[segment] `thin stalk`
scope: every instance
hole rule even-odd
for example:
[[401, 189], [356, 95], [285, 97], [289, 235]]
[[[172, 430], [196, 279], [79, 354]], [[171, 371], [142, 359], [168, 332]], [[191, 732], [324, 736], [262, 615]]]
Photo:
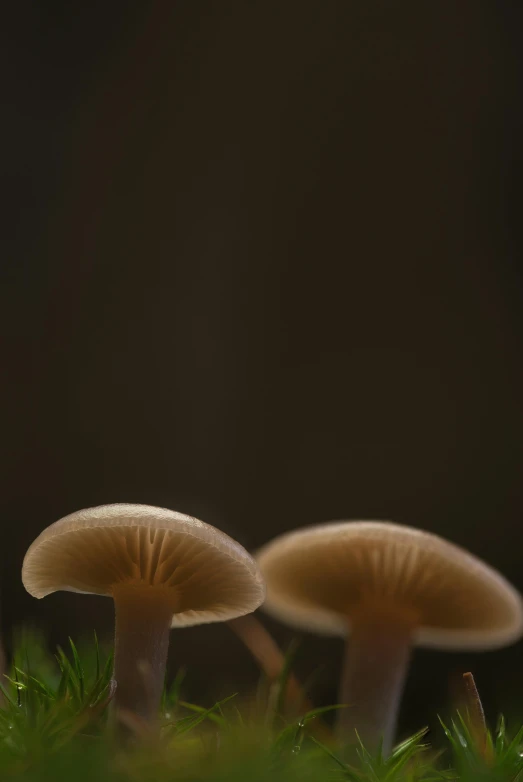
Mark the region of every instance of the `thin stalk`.
[[472, 673], [468, 672], [463, 675], [465, 694], [466, 713], [468, 717], [469, 729], [480, 754], [488, 765], [492, 763], [492, 748], [488, 740], [488, 731], [482, 702]]
[[[286, 661], [285, 656], [271, 635], [256, 617], [251, 614], [228, 621], [228, 625], [244, 644], [265, 674], [269, 682], [276, 682], [283, 673]], [[288, 676], [285, 686], [285, 700], [287, 706], [302, 709], [306, 711], [312, 709], [312, 705], [303, 690], [299, 682], [292, 672]]]
[[359, 735], [365, 747], [371, 751], [376, 749], [383, 739], [383, 753], [389, 754], [394, 738], [398, 712], [411, 653], [411, 643], [413, 624], [411, 618], [389, 612], [369, 611], [351, 619], [352, 630], [347, 643], [339, 697], [340, 702], [348, 706], [338, 712], [337, 734], [340, 743], [355, 743], [355, 730]]
[[114, 701], [116, 711], [129, 713], [139, 719], [149, 723], [154, 721], [158, 714], [164, 683], [171, 622], [174, 611], [172, 593], [164, 589], [145, 586], [126, 586], [115, 587], [113, 593], [115, 608], [115, 653], [113, 677], [116, 681], [116, 691]]

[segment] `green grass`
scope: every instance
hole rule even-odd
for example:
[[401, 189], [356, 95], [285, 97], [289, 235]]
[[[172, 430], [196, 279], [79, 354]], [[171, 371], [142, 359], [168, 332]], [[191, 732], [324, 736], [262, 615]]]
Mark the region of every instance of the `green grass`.
[[430, 737], [424, 729], [400, 745], [385, 759], [379, 751], [371, 755], [358, 742], [348, 753], [336, 747], [322, 721], [330, 709], [317, 709], [292, 720], [282, 716], [284, 675], [275, 692], [263, 687], [251, 700], [235, 694], [207, 709], [183, 700], [183, 673], [179, 674], [163, 697], [160, 736], [149, 731], [145, 725], [129, 723], [134, 738], [124, 746], [115, 737], [115, 723], [109, 704], [115, 688], [111, 681], [112, 656], [101, 651], [97, 639], [85, 648], [77, 649], [71, 640], [69, 648], [49, 654], [39, 639], [28, 635], [18, 639], [11, 669], [4, 679], [0, 717], [0, 780], [66, 782], [155, 782], [204, 780], [210, 782], [434, 782], [448, 779], [469, 782], [523, 782], [523, 729], [509, 735], [502, 718], [492, 735], [469, 717], [458, 715], [436, 735]]

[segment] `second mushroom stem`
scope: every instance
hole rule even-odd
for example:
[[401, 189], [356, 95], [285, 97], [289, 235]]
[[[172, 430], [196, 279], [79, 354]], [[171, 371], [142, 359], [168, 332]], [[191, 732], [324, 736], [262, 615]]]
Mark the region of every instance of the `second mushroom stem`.
[[116, 588], [113, 593], [115, 608], [115, 639], [114, 678], [117, 682], [114, 703], [117, 712], [126, 712], [147, 722], [152, 722], [157, 718], [164, 685], [171, 622], [173, 614], [172, 598], [153, 589], [130, 586]]
[[393, 743], [399, 706], [411, 653], [412, 623], [397, 616], [374, 615], [370, 612], [352, 622], [351, 633], [347, 643], [339, 697], [339, 702], [348, 706], [338, 712], [337, 734], [341, 744], [354, 743], [356, 730], [365, 747], [371, 751], [376, 749], [381, 739], [383, 740], [383, 753], [388, 754]]

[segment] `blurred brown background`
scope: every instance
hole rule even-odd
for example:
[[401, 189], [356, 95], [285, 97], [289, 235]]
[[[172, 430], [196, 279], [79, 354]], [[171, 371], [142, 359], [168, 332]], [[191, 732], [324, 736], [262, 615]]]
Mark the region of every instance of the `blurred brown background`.
[[[4, 134], [3, 325], [2, 440], [2, 621], [6, 635], [22, 620], [44, 625], [52, 642], [111, 627], [111, 601], [62, 593], [38, 603], [23, 592], [19, 575], [24, 551], [40, 529], [74, 509], [123, 500], [161, 505], [201, 516], [253, 549], [283, 530], [332, 518], [388, 518], [440, 533], [487, 559], [522, 589], [523, 345], [520, 204], [522, 162], [521, 45], [523, 10], [518, 2], [358, 2], [349, 0], [96, 2], [18, 0], [3, 11]], [[520, 710], [523, 697], [523, 645], [479, 656], [417, 651], [402, 716], [404, 730], [427, 723], [446, 702], [449, 676], [473, 667], [490, 712]], [[172, 669], [189, 662], [188, 695], [197, 698], [254, 686], [257, 669], [227, 627], [211, 626], [177, 632], [172, 645]], [[304, 677], [322, 665], [315, 690], [321, 704], [334, 700], [341, 643], [306, 637], [297, 667]], [[292, 637], [285, 628], [266, 622], [284, 644]]]

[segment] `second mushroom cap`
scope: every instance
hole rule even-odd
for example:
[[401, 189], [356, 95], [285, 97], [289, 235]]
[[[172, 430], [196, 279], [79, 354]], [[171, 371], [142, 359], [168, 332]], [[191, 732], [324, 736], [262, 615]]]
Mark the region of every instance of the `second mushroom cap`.
[[443, 648], [470, 649], [486, 649], [504, 645], [518, 639], [523, 632], [523, 615], [521, 597], [502, 575], [463, 549], [433, 534], [391, 522], [352, 521], [328, 523], [287, 533], [273, 540], [259, 551], [257, 560], [267, 583], [265, 610], [292, 626], [326, 634], [345, 635], [350, 631], [352, 611], [360, 612], [366, 603], [403, 606], [416, 617], [413, 641], [421, 645]]

